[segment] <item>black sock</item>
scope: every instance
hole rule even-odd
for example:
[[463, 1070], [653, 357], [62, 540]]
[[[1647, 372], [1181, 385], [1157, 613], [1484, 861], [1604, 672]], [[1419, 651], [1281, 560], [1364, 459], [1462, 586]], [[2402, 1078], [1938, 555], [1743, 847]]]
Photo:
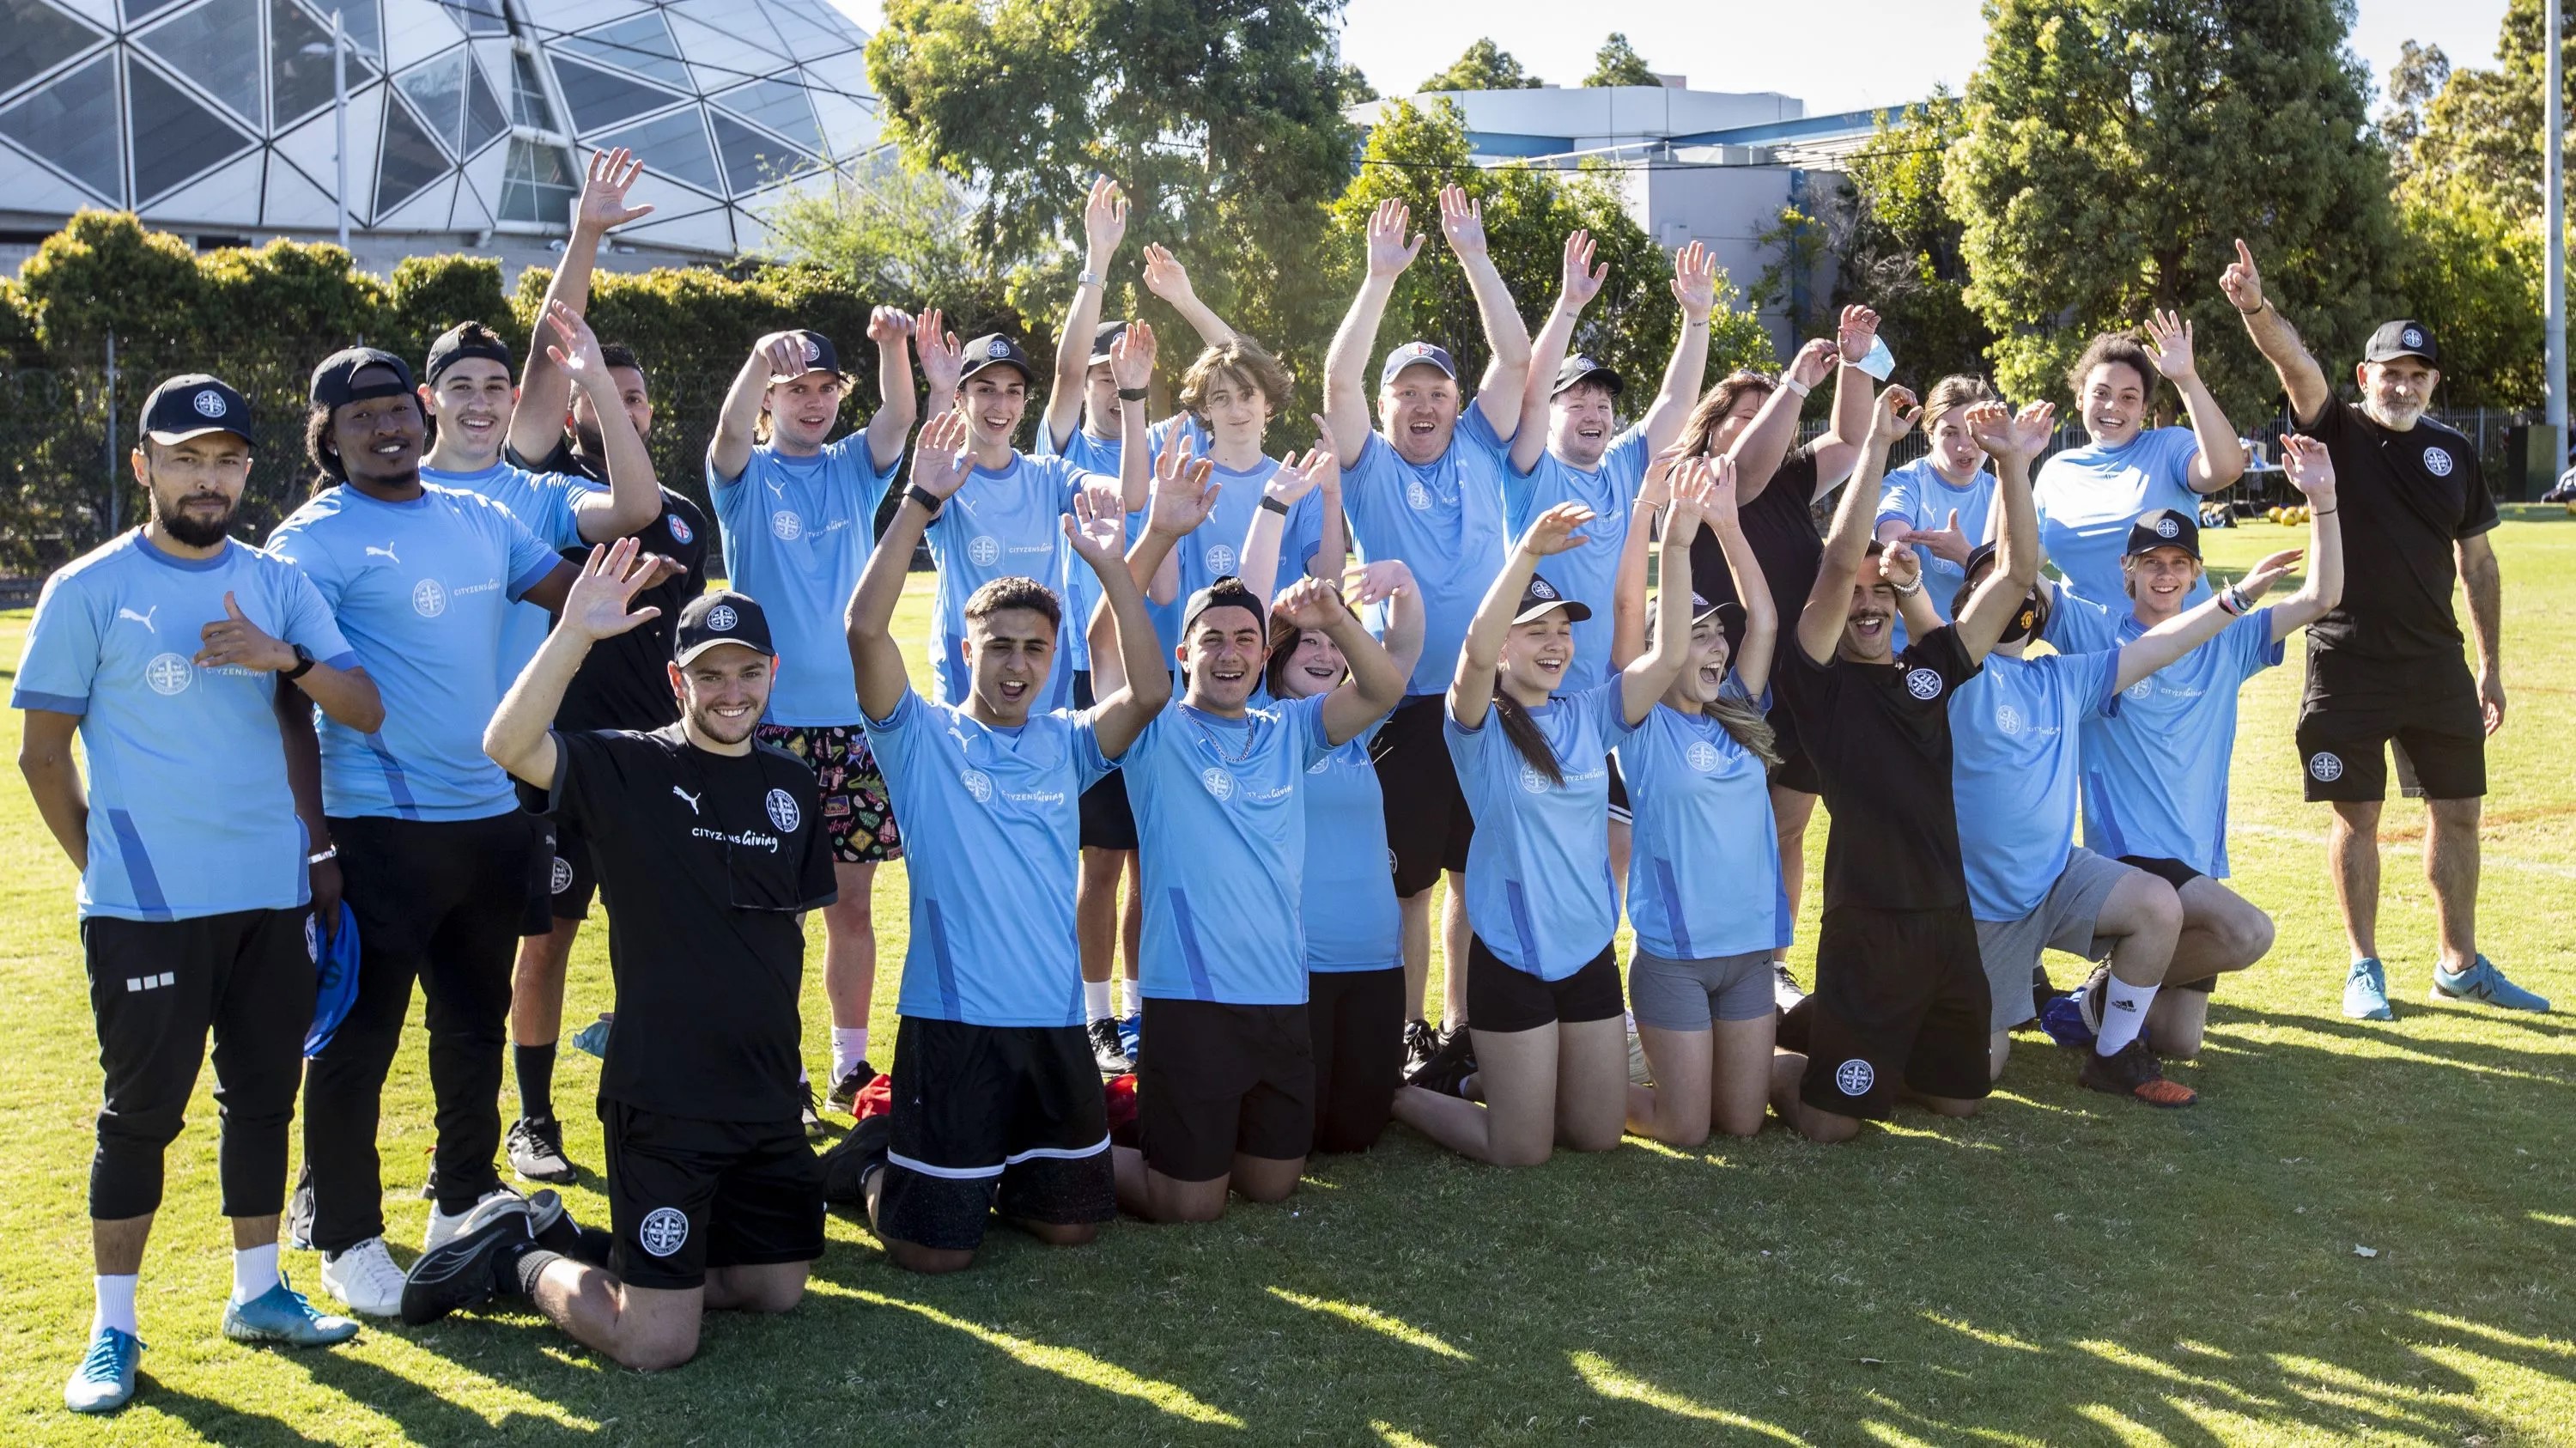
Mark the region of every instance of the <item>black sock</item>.
[[593, 1227], [580, 1228], [577, 1244], [561, 1254], [589, 1266], [605, 1268], [608, 1264], [615, 1240], [612, 1233], [604, 1229]]
[[546, 1250], [532, 1238], [507, 1239], [496, 1251], [493, 1260], [493, 1287], [496, 1293], [504, 1295], [532, 1295], [537, 1279], [547, 1264], [560, 1259], [562, 1254]]
[[513, 1060], [523, 1118], [550, 1118], [554, 1115], [551, 1103], [551, 1081], [555, 1063], [557, 1047], [554, 1042], [541, 1045], [514, 1045]]

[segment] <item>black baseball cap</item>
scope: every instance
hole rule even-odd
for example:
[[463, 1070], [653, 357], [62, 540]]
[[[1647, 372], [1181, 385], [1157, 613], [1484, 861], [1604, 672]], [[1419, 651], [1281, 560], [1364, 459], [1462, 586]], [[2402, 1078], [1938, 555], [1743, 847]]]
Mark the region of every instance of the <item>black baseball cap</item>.
[[[829, 338], [816, 331], [801, 329], [784, 334], [801, 344], [807, 372], [822, 371], [846, 378], [838, 363], [837, 350]], [[788, 381], [803, 373], [785, 375], [772, 373], [769, 380], [773, 383]]]
[[1998, 543], [1991, 540], [1973, 546], [1965, 561], [1963, 571], [1965, 578], [1972, 583], [1976, 581], [1980, 570], [1995, 562], [1998, 551]]
[[212, 432], [228, 432], [255, 446], [250, 405], [235, 389], [209, 374], [183, 374], [166, 379], [153, 389], [142, 406], [140, 433], [154, 442], [169, 446]]
[[[360, 401], [414, 393], [415, 381], [410, 368], [400, 357], [381, 349], [359, 346], [333, 353], [318, 365], [311, 376], [309, 394], [312, 405], [334, 409]], [[380, 368], [389, 372], [393, 380], [360, 385], [355, 380], [360, 373]]]
[[1004, 334], [994, 333], [976, 338], [964, 346], [964, 369], [959, 379], [962, 383], [993, 367], [1008, 366], [1019, 371], [1027, 383], [1034, 386], [1038, 379], [1037, 369], [1017, 342]]
[[1257, 625], [1267, 631], [1268, 615], [1259, 598], [1248, 589], [1237, 576], [1228, 575], [1217, 579], [1192, 593], [1184, 606], [1180, 628], [1185, 635], [1201, 614], [1212, 607], [1240, 607], [1248, 609], [1253, 615]]
[[1511, 621], [1515, 625], [1531, 622], [1554, 610], [1563, 609], [1570, 621], [1579, 622], [1590, 618], [1593, 612], [1587, 605], [1567, 597], [1542, 576], [1533, 574], [1523, 591], [1519, 605]]
[[1102, 321], [1096, 326], [1086, 366], [1102, 365], [1112, 361], [1112, 345], [1126, 333], [1130, 324], [1124, 320]]
[[2197, 539], [2199, 529], [2196, 519], [2181, 510], [2161, 509], [2143, 515], [2132, 524], [2123, 552], [2123, 556], [2138, 556], [2159, 547], [2179, 547], [2197, 562], [2202, 558]]
[[1741, 626], [1746, 613], [1739, 601], [1729, 600], [1712, 602], [1694, 590], [1690, 600], [1690, 619], [1695, 624], [1714, 615], [1724, 625], [1731, 627]]
[[1586, 355], [1578, 353], [1568, 356], [1559, 368], [1549, 395], [1553, 398], [1579, 383], [1596, 382], [1603, 386], [1615, 397], [1623, 392], [1624, 384], [1619, 375], [1610, 367]]
[[729, 644], [747, 646], [766, 656], [776, 654], [762, 606], [747, 595], [730, 590], [714, 590], [692, 599], [681, 611], [674, 633], [674, 662], [684, 666], [714, 647]]
[[496, 362], [507, 371], [515, 367], [515, 361], [508, 348], [479, 323], [464, 323], [450, 329], [433, 341], [426, 356], [423, 377], [433, 387], [445, 370], [461, 361], [478, 358]]
[[2398, 319], [2385, 322], [2371, 335], [2363, 359], [2368, 362], [2382, 362], [2403, 356], [2418, 357], [2430, 366], [2439, 366], [2438, 350], [2429, 328], [2413, 319]]

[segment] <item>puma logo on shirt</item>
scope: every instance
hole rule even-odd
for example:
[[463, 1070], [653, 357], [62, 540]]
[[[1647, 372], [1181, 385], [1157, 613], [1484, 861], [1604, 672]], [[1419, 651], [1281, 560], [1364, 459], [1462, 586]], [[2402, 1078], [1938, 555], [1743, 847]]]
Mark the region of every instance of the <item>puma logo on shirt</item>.
[[158, 636], [153, 617], [157, 612], [157, 604], [150, 609], [139, 613], [128, 607], [119, 607], [117, 616], [120, 621], [130, 620], [141, 624], [150, 632]]
[[693, 815], [700, 813], [700, 795], [693, 794], [674, 784], [671, 788], [674, 795], [690, 805]]
[[400, 561], [391, 542], [381, 547], [367, 544], [363, 549], [363, 556], [372, 557], [382, 557], [399, 566]]

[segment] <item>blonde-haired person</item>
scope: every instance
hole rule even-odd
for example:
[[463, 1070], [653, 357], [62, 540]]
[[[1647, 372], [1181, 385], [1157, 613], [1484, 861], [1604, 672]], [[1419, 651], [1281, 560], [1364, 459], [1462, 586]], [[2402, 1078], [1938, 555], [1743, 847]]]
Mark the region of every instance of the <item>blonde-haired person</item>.
[[1925, 456], [1887, 473], [1873, 532], [1881, 542], [1909, 542], [1921, 562], [1928, 599], [1943, 622], [1950, 621], [1951, 601], [1962, 582], [1969, 553], [1991, 537], [1996, 478], [1966, 419], [1969, 407], [1996, 396], [1983, 377], [1955, 373], [1937, 380], [1924, 396], [1923, 425], [1929, 448]]

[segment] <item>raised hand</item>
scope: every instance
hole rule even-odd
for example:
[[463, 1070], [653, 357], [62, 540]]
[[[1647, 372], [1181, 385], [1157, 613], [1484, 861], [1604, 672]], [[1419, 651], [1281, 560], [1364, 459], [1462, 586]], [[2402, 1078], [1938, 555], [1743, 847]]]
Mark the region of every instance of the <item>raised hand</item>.
[[954, 393], [963, 371], [962, 343], [956, 334], [944, 331], [944, 316], [939, 308], [929, 308], [913, 320], [911, 332], [924, 381], [933, 393]]
[[1577, 229], [1568, 235], [1564, 244], [1561, 274], [1561, 305], [1577, 313], [1599, 294], [1605, 282], [1608, 268], [1606, 262], [1595, 268], [1592, 263], [1596, 245], [1587, 230]]
[[941, 412], [923, 426], [914, 443], [911, 483], [943, 501], [954, 496], [972, 471], [972, 457], [966, 450], [969, 429], [963, 414], [952, 410]]
[[1064, 530], [1071, 547], [1089, 565], [1097, 570], [1123, 566], [1125, 547], [1125, 512], [1120, 491], [1115, 482], [1101, 481], [1085, 485], [1075, 496], [1072, 512], [1065, 517]]
[[2314, 438], [2294, 433], [2285, 433], [2281, 439], [2281, 462], [2289, 480], [2313, 506], [2331, 508], [2335, 505], [2336, 473], [2326, 444]]
[[2238, 589], [2249, 599], [2258, 599], [2277, 583], [2291, 574], [2303, 560], [2304, 549], [2288, 549], [2265, 556], [2237, 583]]
[[2177, 383], [2188, 382], [2195, 374], [2192, 327], [2188, 320], [2169, 310], [2152, 310], [2143, 328], [2155, 365], [2162, 376]]
[[1344, 584], [1351, 589], [1355, 603], [1363, 607], [1417, 591], [1417, 585], [1407, 565], [1399, 559], [1386, 559], [1346, 568], [1344, 574]]
[[1787, 369], [1787, 375], [1811, 389], [1821, 383], [1834, 372], [1839, 354], [1838, 344], [1833, 339], [1812, 339], [1802, 346]]
[[1964, 566], [1973, 547], [1959, 527], [1959, 513], [1954, 509], [1948, 511], [1946, 524], [1940, 529], [1907, 529], [1901, 540], [1952, 564]]
[[1669, 502], [1672, 495], [1672, 473], [1686, 458], [1686, 443], [1677, 441], [1651, 458], [1640, 485], [1638, 501], [1660, 506]]
[[1580, 530], [1594, 520], [1593, 512], [1579, 504], [1565, 503], [1549, 508], [1534, 520], [1520, 541], [1519, 548], [1539, 558], [1562, 553], [1589, 541]]
[[1715, 305], [1717, 264], [1714, 254], [1701, 242], [1694, 240], [1674, 256], [1675, 275], [1669, 285], [1687, 323], [1706, 323]]
[[[1716, 471], [1709, 458], [1700, 457], [1688, 460], [1674, 470], [1671, 481], [1672, 499], [1666, 511], [1662, 539], [1666, 546], [1688, 543], [1716, 507]], [[1720, 459], [1728, 462], [1729, 492], [1727, 508], [1732, 519], [1732, 459]]]
[[753, 346], [753, 353], [766, 361], [768, 375], [774, 378], [789, 378], [801, 376], [809, 370], [802, 338], [795, 332], [773, 332], [758, 339]]
[[1901, 591], [1918, 583], [1921, 573], [1921, 561], [1909, 544], [1901, 540], [1884, 545], [1878, 561], [1881, 577]]
[[1177, 540], [1199, 527], [1212, 511], [1222, 485], [1208, 482], [1213, 469], [1212, 459], [1194, 458], [1192, 441], [1185, 436], [1155, 459], [1153, 492], [1148, 505], [1148, 530]]
[[238, 666], [264, 672], [274, 672], [295, 667], [298, 659], [290, 646], [266, 633], [240, 610], [235, 594], [228, 590], [224, 596], [225, 618], [208, 623], [201, 628], [201, 648], [193, 660], [198, 667]]
[[1127, 326], [1111, 344], [1110, 363], [1113, 377], [1121, 391], [1147, 387], [1152, 377], [1157, 350], [1156, 338], [1150, 324], [1140, 320]]
[[2026, 459], [2034, 459], [2045, 449], [2055, 430], [2055, 403], [2042, 401], [2027, 404], [2016, 413], [2013, 422], [2013, 433], [2016, 450]]
[[639, 541], [629, 536], [610, 545], [593, 547], [565, 597], [558, 626], [592, 641], [623, 634], [660, 615], [661, 609], [651, 605], [629, 611], [633, 596], [651, 583], [659, 572], [651, 558], [642, 558]]
[[1176, 306], [1195, 300], [1194, 289], [1186, 269], [1168, 249], [1159, 244], [1150, 244], [1145, 248], [1143, 277], [1147, 290], [1152, 294]]
[[1084, 213], [1084, 225], [1090, 260], [1104, 264], [1123, 241], [1127, 223], [1127, 202], [1117, 182], [1105, 175], [1096, 176], [1088, 192]]
[[1283, 461], [1264, 491], [1284, 504], [1292, 505], [1323, 484], [1328, 476], [1339, 476], [1338, 458], [1328, 444], [1320, 444], [1300, 458], [1293, 455]]
[[1480, 202], [1471, 198], [1463, 188], [1451, 184], [1442, 188], [1439, 197], [1441, 231], [1452, 251], [1463, 261], [1485, 256], [1488, 249]]
[[1879, 393], [1873, 409], [1870, 440], [1882, 443], [1893, 443], [1911, 430], [1920, 418], [1918, 400], [1910, 390], [1900, 385], [1890, 385]]
[[[560, 341], [547, 344], [546, 354], [577, 385], [606, 380], [606, 367], [598, 340], [582, 315], [559, 298], [549, 299], [543, 321]], [[802, 352], [799, 346], [797, 353], [801, 364]]]
[[1334, 586], [1322, 579], [1304, 576], [1278, 594], [1271, 607], [1272, 616], [1300, 629], [1324, 630], [1350, 614]]
[[2253, 313], [2263, 309], [2265, 301], [2260, 275], [2253, 256], [2246, 242], [2240, 238], [2235, 240], [2237, 260], [2223, 270], [2219, 284], [2228, 301], [2242, 313]]
[[584, 184], [573, 209], [572, 228], [576, 234], [596, 237], [616, 227], [652, 214], [654, 205], [628, 206], [626, 195], [644, 167], [628, 148], [597, 150], [590, 159]]
[[1992, 456], [2027, 463], [2036, 458], [2054, 431], [2054, 403], [2028, 403], [2016, 415], [2000, 400], [1984, 399], [1970, 405], [1963, 414], [1975, 441]]
[[1836, 344], [1841, 360], [1848, 364], [1856, 364], [1870, 352], [1876, 339], [1880, 320], [1878, 314], [1867, 306], [1854, 304], [1843, 307], [1838, 322]]
[[914, 319], [897, 307], [877, 306], [872, 309], [866, 333], [870, 340], [881, 345], [911, 335], [914, 325]]
[[1366, 232], [1367, 274], [1374, 279], [1391, 279], [1400, 275], [1415, 259], [1424, 243], [1425, 237], [1413, 235], [1408, 243], [1409, 207], [1401, 200], [1389, 199], [1380, 202], [1370, 217]]

